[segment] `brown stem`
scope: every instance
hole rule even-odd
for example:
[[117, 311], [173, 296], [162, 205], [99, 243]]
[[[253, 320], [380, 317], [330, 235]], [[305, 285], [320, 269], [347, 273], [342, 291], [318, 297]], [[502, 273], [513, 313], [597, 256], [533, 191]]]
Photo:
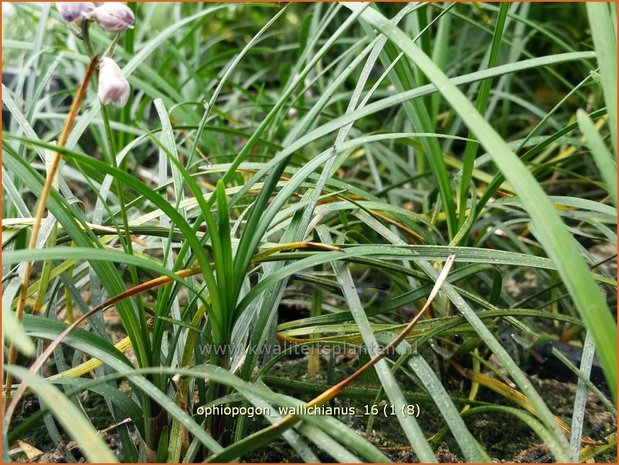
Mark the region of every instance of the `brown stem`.
[[[36, 211], [35, 219], [30, 239], [28, 246], [28, 250], [35, 250], [47, 201], [51, 192], [53, 182], [59, 169], [62, 158], [62, 154], [57, 152], [51, 166], [47, 173], [46, 179]], [[83, 80], [77, 92], [72, 104], [64, 126], [57, 144], [60, 148], [64, 147], [71, 132], [91, 79], [98, 64], [98, 57], [94, 56], [91, 60], [87, 69]], [[25, 264], [21, 287], [18, 299], [15, 318], [20, 322], [23, 317], [32, 268], [32, 262], [28, 260]], [[4, 409], [6, 413], [10, 401], [13, 379], [13, 375], [7, 372], [5, 387]], [[17, 350], [15, 345], [11, 342], [7, 362], [10, 366], [15, 363], [17, 356]]]

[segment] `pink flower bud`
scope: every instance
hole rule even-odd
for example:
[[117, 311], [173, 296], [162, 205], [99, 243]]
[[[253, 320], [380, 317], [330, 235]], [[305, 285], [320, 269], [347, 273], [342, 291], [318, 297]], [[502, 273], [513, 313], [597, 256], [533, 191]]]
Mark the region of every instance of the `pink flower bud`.
[[95, 19], [103, 28], [111, 32], [121, 32], [133, 26], [135, 19], [133, 12], [129, 7], [122, 3], [105, 2], [100, 6], [99, 6], [92, 12], [91, 17]]
[[56, 6], [59, 12], [65, 21], [70, 22], [86, 17], [89, 13], [95, 9], [95, 4], [91, 2], [56, 2]]
[[128, 82], [123, 75], [121, 70], [114, 60], [108, 57], [103, 57], [99, 72], [98, 96], [102, 104], [106, 105], [112, 103], [122, 107], [126, 104], [130, 93], [130, 87]]

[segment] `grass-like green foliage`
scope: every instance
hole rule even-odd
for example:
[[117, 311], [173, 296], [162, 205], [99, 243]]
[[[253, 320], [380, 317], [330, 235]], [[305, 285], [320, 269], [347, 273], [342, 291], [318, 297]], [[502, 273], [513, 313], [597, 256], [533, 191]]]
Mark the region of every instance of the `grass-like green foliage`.
[[[112, 461], [113, 453], [95, 433], [93, 413], [77, 401], [93, 394], [105, 397], [106, 425], [118, 437], [116, 455], [120, 461], [216, 462], [250, 459], [272, 443], [303, 461], [386, 461], [396, 457], [346, 419], [311, 415], [284, 424], [278, 407], [298, 407], [339, 381], [332, 363], [319, 362], [319, 378], [304, 379], [273, 367], [291, 359], [291, 349], [275, 352], [276, 336], [304, 347], [376, 346], [393, 340], [429, 295], [445, 259], [455, 253], [456, 264], [432, 306], [431, 315], [418, 324], [398, 349], [340, 397], [378, 406], [383, 399], [395, 408], [390, 421], [420, 462], [433, 462], [442, 440], [451, 433], [454, 451], [465, 462], [492, 461], [486, 442], [469, 428], [475, 416], [504, 415], [528, 427], [560, 462], [579, 461], [607, 451], [614, 438], [592, 447], [582, 442], [589, 390], [616, 416], [616, 268], [610, 266], [616, 259], [616, 34], [614, 4], [227, 4], [174, 3], [132, 4], [137, 25], [121, 35], [113, 53], [131, 84], [132, 94], [125, 108], [101, 107], [93, 84], [64, 149], [56, 146], [71, 100], [90, 58], [85, 42], [75, 37], [50, 3], [14, 4], [3, 28], [3, 333], [22, 355], [7, 372], [31, 386], [25, 396], [40, 399], [42, 411], [16, 416], [4, 431], [4, 454], [17, 439], [33, 442], [29, 429], [43, 427], [54, 445], [73, 438], [88, 461]], [[525, 372], [526, 355], [547, 341], [561, 338], [584, 348], [581, 367], [558, 355], [578, 384], [571, 418], [559, 418]], [[111, 326], [109, 305], [67, 336], [38, 374], [24, 370], [76, 317], [127, 291], [132, 295], [113, 304], [120, 325]], [[64, 161], [51, 194], [36, 251], [26, 247], [52, 155], [59, 151]], [[200, 416], [199, 408], [225, 405], [266, 410], [264, 417]], [[23, 322], [13, 317], [25, 262], [35, 262]], [[607, 381], [608, 397], [589, 380], [595, 352]], [[93, 48], [103, 53], [114, 37], [93, 25], [89, 30]], [[423, 420], [423, 405], [435, 405], [441, 421], [430, 428]], [[91, 358], [101, 361], [81, 374], [61, 374]], [[423, 404], [420, 418], [404, 413], [410, 401]], [[368, 433], [377, 428], [375, 412], [363, 421]], [[479, 401], [480, 393], [495, 391], [495, 401]], [[68, 448], [66, 458], [75, 461], [75, 450]]]

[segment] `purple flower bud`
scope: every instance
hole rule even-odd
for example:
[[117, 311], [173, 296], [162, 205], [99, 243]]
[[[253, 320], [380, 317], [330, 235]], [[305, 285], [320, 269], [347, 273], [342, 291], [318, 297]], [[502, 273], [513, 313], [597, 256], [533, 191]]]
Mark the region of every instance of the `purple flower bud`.
[[91, 17], [95, 19], [103, 28], [111, 32], [121, 32], [133, 26], [135, 19], [133, 12], [129, 7], [122, 3], [105, 2], [100, 6], [99, 6], [92, 12]]
[[95, 4], [91, 2], [56, 2], [56, 6], [59, 12], [65, 21], [70, 22], [86, 17], [87, 15], [95, 9]]
[[102, 104], [106, 105], [112, 103], [122, 107], [126, 104], [130, 93], [130, 87], [128, 82], [123, 75], [121, 70], [114, 60], [108, 57], [103, 57], [99, 72], [98, 96]]

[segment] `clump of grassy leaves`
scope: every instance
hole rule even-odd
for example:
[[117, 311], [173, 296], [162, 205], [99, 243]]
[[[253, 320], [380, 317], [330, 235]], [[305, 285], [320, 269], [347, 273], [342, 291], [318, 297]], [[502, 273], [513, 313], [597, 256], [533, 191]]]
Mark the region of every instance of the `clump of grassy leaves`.
[[[612, 447], [614, 435], [592, 442], [583, 430], [589, 389], [616, 415], [616, 323], [610, 308], [616, 300], [616, 273], [612, 267], [616, 245], [616, 41], [614, 4], [422, 4], [257, 4], [133, 3], [137, 26], [122, 35], [114, 53], [133, 89], [127, 106], [102, 112], [93, 87], [87, 94], [66, 144], [56, 145], [69, 107], [90, 60], [87, 48], [65, 26], [49, 3], [15, 4], [3, 27], [3, 287], [3, 334], [22, 354], [4, 370], [21, 381], [25, 395], [38, 398], [42, 409], [4, 426], [4, 454], [33, 427], [43, 424], [53, 444], [61, 445], [67, 432], [90, 461], [234, 461], [282, 438], [302, 461], [387, 461], [391, 457], [341, 419], [327, 416], [284, 417], [277, 408], [305, 405], [297, 393], [321, 386], [328, 392], [311, 402], [321, 404], [345, 387], [330, 375], [316, 348], [367, 347], [376, 387], [363, 394], [368, 405], [387, 400], [406, 442], [420, 461], [434, 462], [440, 439], [450, 431], [465, 462], [493, 460], [466, 423], [470, 417], [492, 413], [511, 415], [536, 434], [557, 461], [583, 461]], [[578, 382], [572, 418], [559, 418], [535, 389], [518, 355], [534, 352], [541, 342], [560, 339], [584, 348], [580, 367], [560, 357]], [[50, 159], [58, 151], [64, 160], [52, 189], [36, 250], [27, 247]], [[113, 452], [93, 427], [81, 400], [88, 392], [104, 396], [109, 429], [120, 438]], [[310, 348], [310, 378], [288, 382], [271, 369], [300, 348]], [[441, 413], [441, 429], [426, 431], [408, 410], [411, 386]], [[226, 405], [265, 410], [264, 418], [199, 415], [200, 408]], [[25, 263], [35, 263], [22, 322], [13, 316]], [[605, 374], [610, 399], [589, 381], [594, 352]], [[110, 35], [93, 27], [89, 37], [96, 49], [109, 45]], [[510, 404], [479, 403], [480, 390], [492, 390]], [[466, 379], [465, 406], [448, 388]], [[451, 256], [456, 260], [449, 275], [439, 271]], [[111, 314], [118, 314], [121, 329], [111, 330]], [[277, 341], [295, 346], [274, 354]], [[285, 310], [299, 313], [286, 321], [277, 317]], [[384, 359], [378, 346], [394, 348]], [[80, 458], [66, 447], [66, 460]], [[429, 313], [409, 324], [422, 308]], [[366, 421], [371, 432], [375, 412]]]

